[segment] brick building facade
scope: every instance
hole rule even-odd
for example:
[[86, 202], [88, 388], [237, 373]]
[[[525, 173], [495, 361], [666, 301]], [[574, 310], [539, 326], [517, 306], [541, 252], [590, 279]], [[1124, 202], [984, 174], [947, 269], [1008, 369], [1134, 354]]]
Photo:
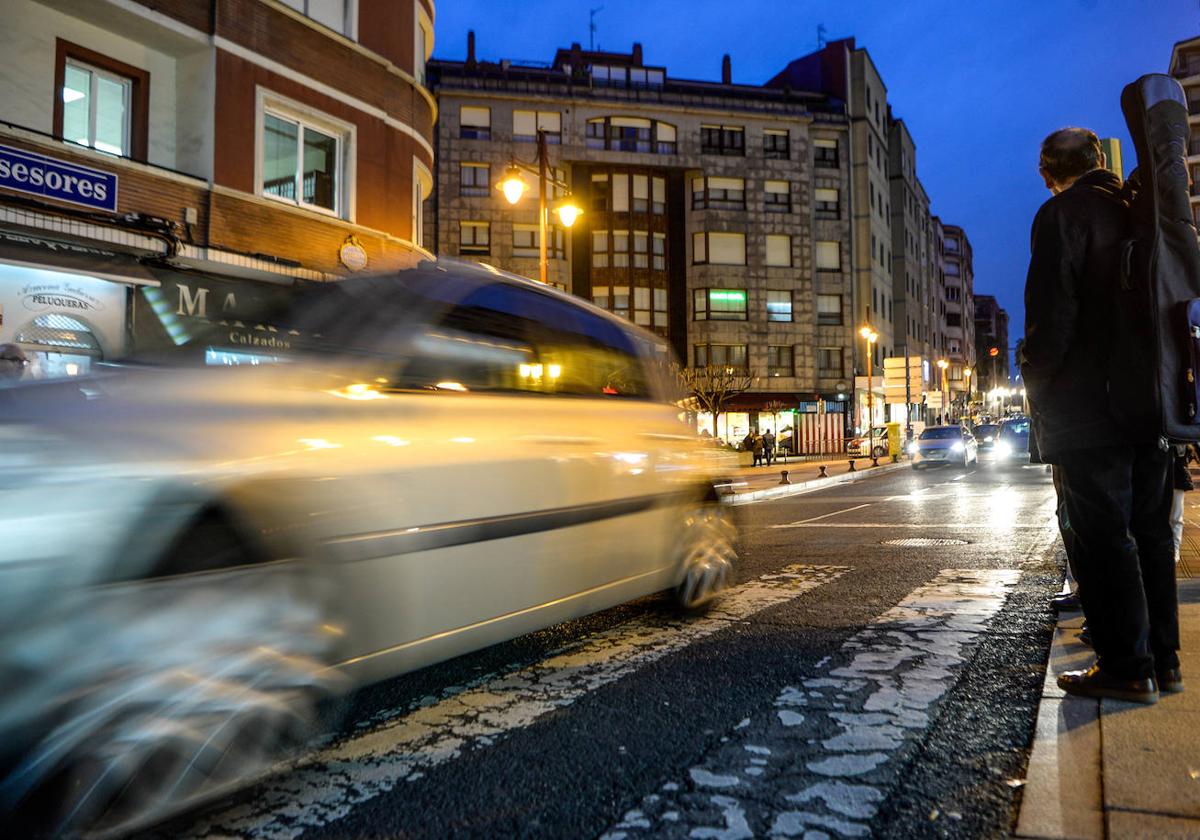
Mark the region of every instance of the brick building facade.
[[[398, 268], [430, 255], [420, 246], [423, 203], [432, 188], [435, 100], [424, 84], [425, 62], [433, 48], [432, 0], [96, 0], [7, 0], [6, 27], [0, 34], [0, 341], [16, 341], [40, 363], [41, 373], [77, 372], [95, 359], [117, 356], [139, 345], [139, 310], [145, 289], [157, 289], [184, 316], [208, 316], [206, 289], [229, 304], [300, 282], [337, 280], [358, 270]], [[82, 301], [71, 314], [28, 303], [32, 289], [53, 289]], [[110, 324], [106, 331], [90, 331], [92, 317]], [[71, 331], [91, 336], [71, 345]]]

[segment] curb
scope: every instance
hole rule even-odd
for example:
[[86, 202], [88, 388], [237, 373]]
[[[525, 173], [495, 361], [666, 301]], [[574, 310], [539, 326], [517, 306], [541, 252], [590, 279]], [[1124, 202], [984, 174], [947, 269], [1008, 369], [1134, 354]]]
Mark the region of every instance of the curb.
[[908, 462], [902, 461], [894, 464], [889, 463], [876, 467], [868, 467], [852, 472], [846, 472], [822, 478], [739, 493], [730, 493], [722, 495], [722, 502], [735, 505], [780, 498], [809, 492], [819, 489], [862, 480], [909, 466]]

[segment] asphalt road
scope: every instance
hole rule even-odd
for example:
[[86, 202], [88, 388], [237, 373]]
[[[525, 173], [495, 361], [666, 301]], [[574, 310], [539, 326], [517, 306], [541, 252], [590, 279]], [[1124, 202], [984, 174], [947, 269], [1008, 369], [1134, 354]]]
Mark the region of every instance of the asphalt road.
[[1045, 468], [985, 463], [977, 467], [898, 472], [781, 500], [737, 507], [743, 523], [739, 585], [704, 615], [682, 616], [658, 597], [639, 601], [381, 684], [357, 695], [339, 738], [305, 762], [242, 793], [160, 829], [159, 836], [271, 838], [520, 837], [991, 837], [1006, 833], [1013, 823], [1052, 626], [1046, 603], [1060, 581], [1052, 524], [1053, 492]]

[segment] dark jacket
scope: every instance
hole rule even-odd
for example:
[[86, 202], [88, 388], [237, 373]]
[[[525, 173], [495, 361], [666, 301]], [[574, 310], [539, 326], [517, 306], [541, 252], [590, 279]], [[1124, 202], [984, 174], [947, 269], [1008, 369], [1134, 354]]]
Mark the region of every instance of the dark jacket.
[[1084, 174], [1069, 188], [1045, 202], [1035, 217], [1032, 232], [1032, 251], [1025, 292], [1025, 336], [1020, 361], [1041, 459], [1052, 464], [1064, 452], [1111, 445], [1155, 443], [1158, 431], [1125, 427], [1108, 400], [1111, 379], [1131, 376], [1145, 364], [1129, 365], [1128, 346], [1119, 353], [1110, 353], [1120, 323], [1113, 313], [1117, 305], [1122, 243], [1130, 237], [1128, 201], [1119, 178], [1105, 169]]

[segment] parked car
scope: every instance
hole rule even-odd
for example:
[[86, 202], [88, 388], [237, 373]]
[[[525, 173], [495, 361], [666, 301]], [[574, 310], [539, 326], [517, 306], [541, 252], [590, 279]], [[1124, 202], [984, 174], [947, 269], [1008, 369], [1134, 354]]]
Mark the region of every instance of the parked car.
[[996, 440], [1000, 428], [999, 424], [989, 423], [984, 423], [975, 427], [973, 431], [973, 435], [976, 439], [980, 451], [988, 451], [992, 449]]
[[927, 426], [909, 447], [913, 470], [921, 469], [927, 466], [950, 463], [956, 463], [963, 467], [978, 462], [978, 448], [976, 440], [969, 430], [957, 425]]
[[868, 445], [868, 440], [865, 434], [850, 439], [847, 444], [847, 453], [851, 455], [880, 458], [886, 456], [889, 451], [887, 428], [883, 426], [875, 426], [871, 432], [872, 445]]
[[1030, 427], [1029, 417], [1021, 416], [1007, 418], [1002, 421], [995, 446], [995, 453], [997, 460], [1008, 462], [1028, 462], [1030, 455], [1029, 449]]
[[702, 606], [732, 583], [736, 568], [735, 530], [713, 484], [729, 458], [681, 424], [665, 344], [649, 333], [565, 293], [493, 269], [442, 261], [392, 275], [325, 284], [296, 294], [284, 309], [261, 314], [278, 340], [265, 350], [229, 345], [230, 325], [212, 322], [209, 330], [180, 336], [180, 350], [58, 383], [31, 383], [5, 390], [0, 436], [0, 809], [14, 815], [7, 828], [33, 821], [52, 832], [81, 825], [110, 834], [146, 825], [255, 777], [314, 728], [325, 697], [664, 589], [686, 609]]

